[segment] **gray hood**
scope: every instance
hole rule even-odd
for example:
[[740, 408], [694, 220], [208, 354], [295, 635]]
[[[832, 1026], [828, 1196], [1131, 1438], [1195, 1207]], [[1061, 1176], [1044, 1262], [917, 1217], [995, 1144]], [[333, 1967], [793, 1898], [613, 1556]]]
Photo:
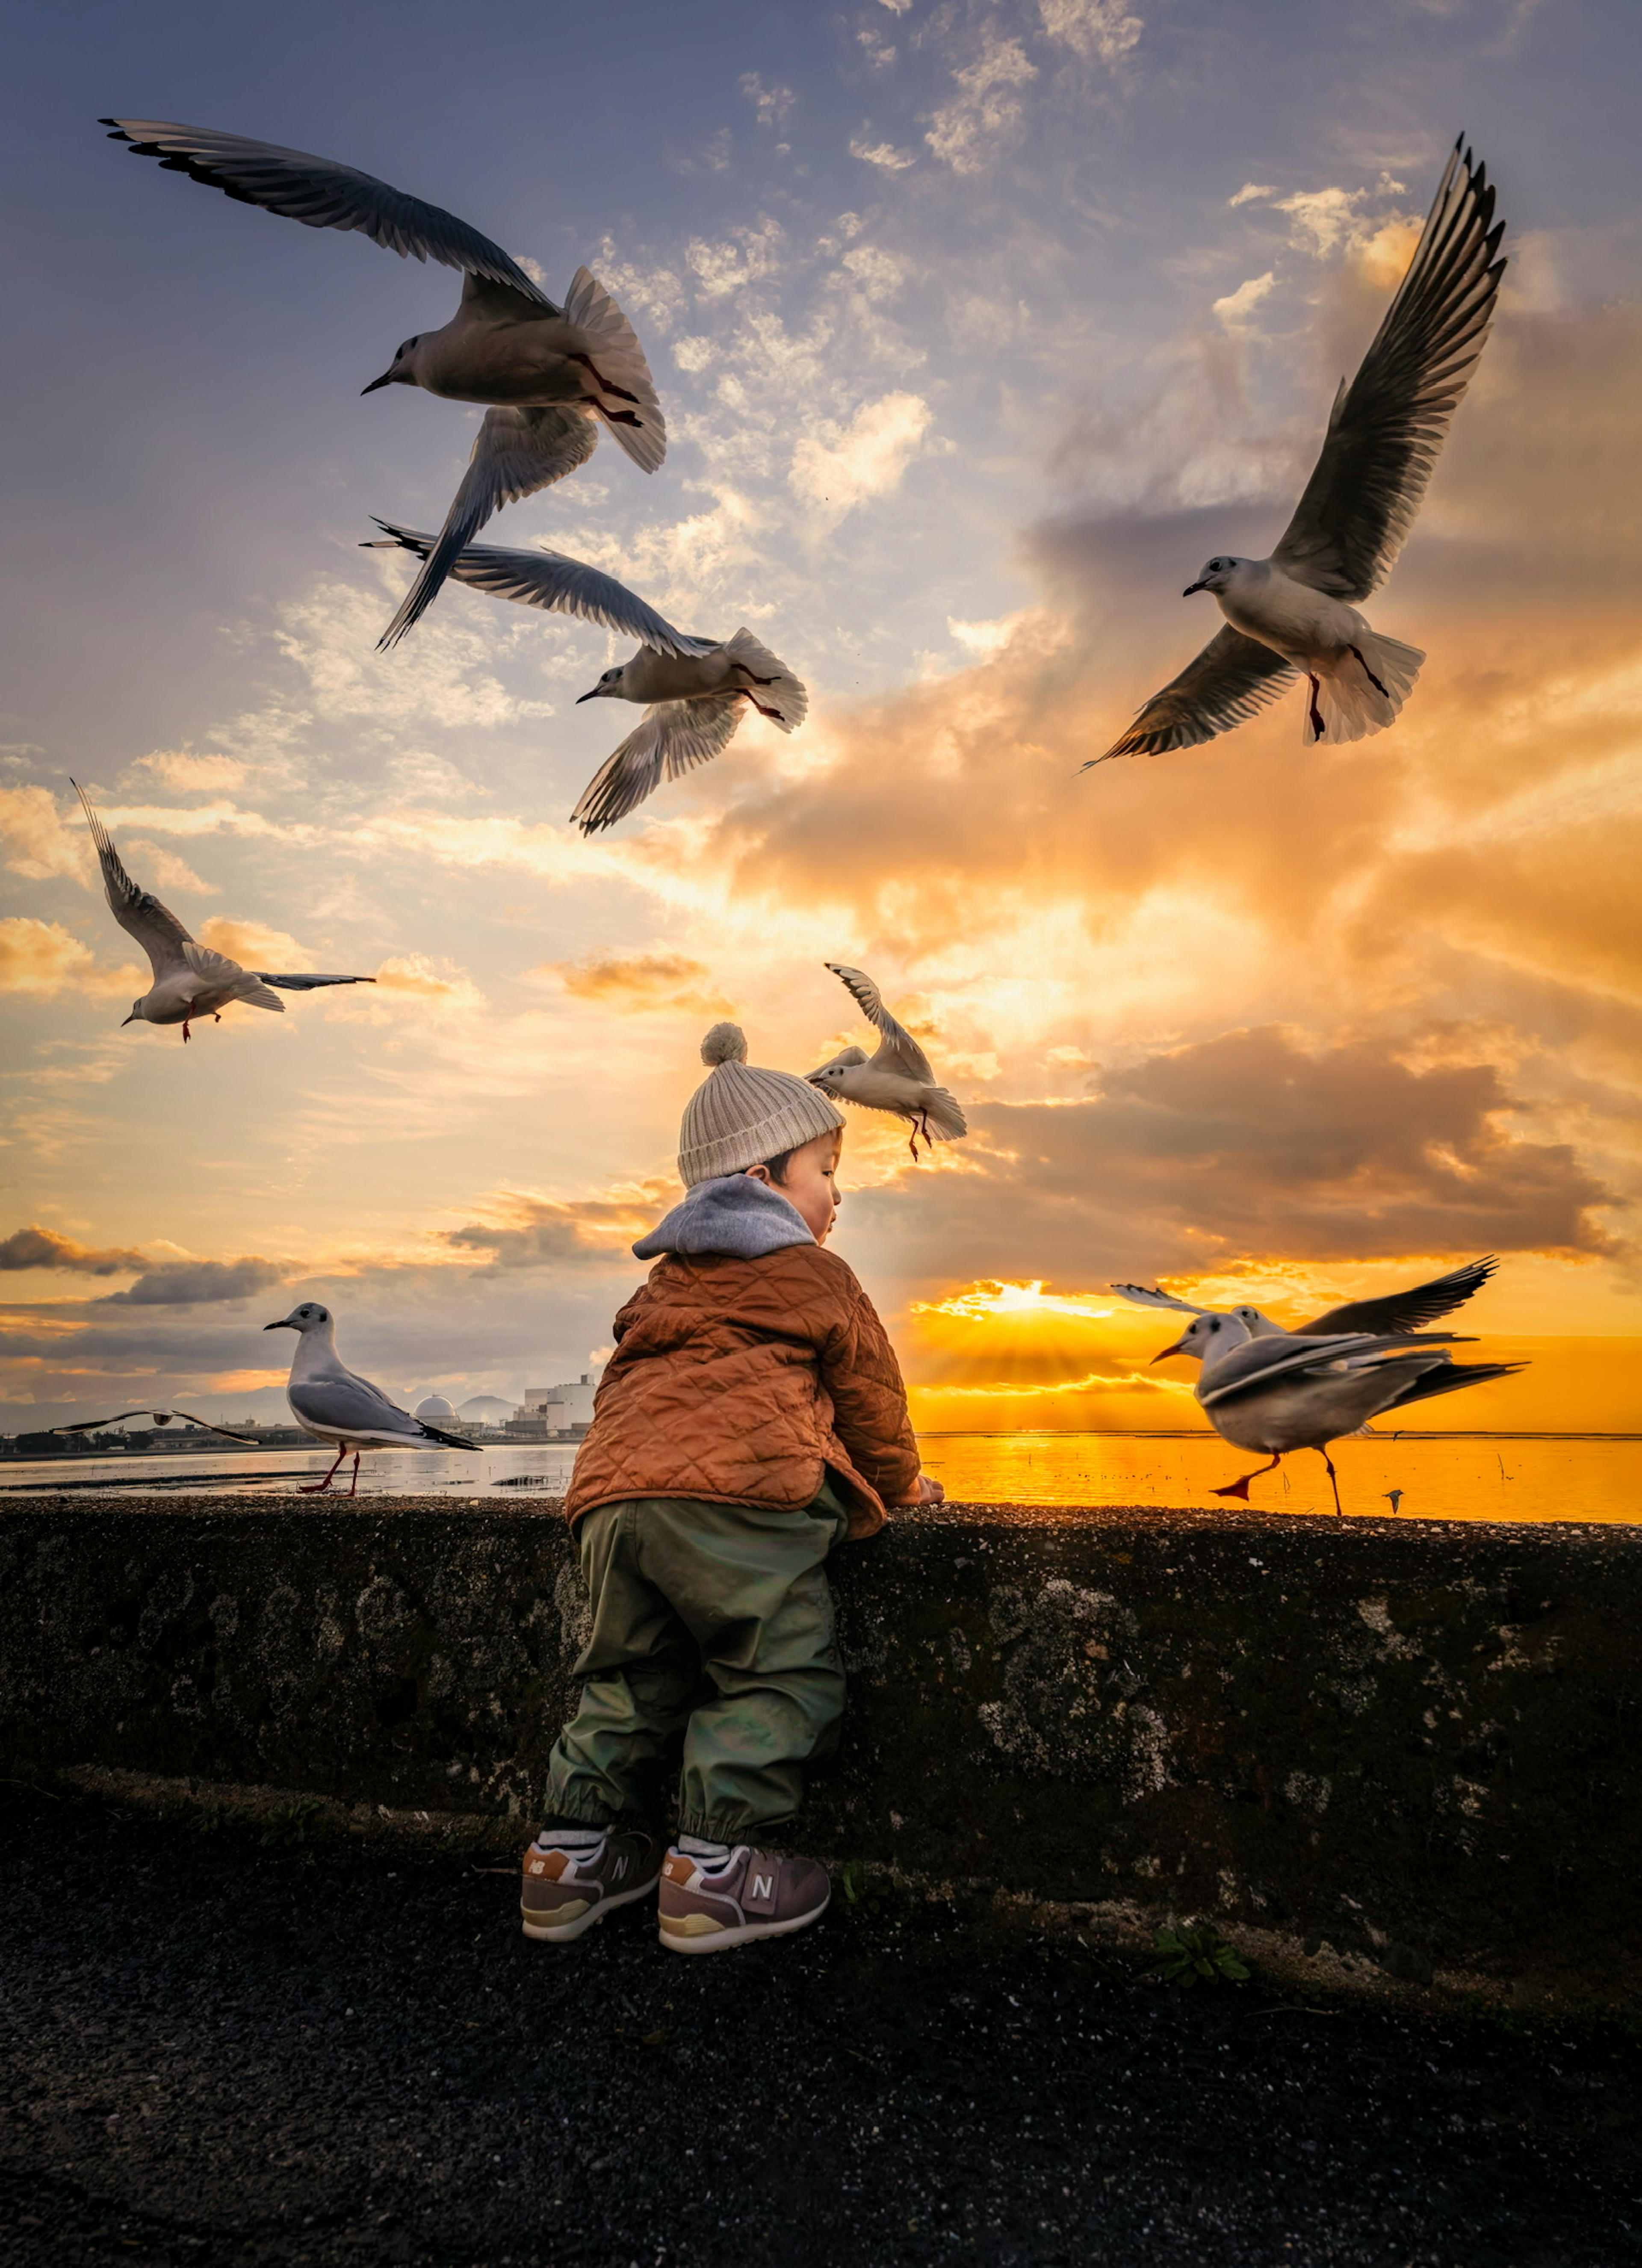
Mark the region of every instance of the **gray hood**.
[[719, 1254], [744, 1258], [758, 1257], [786, 1248], [814, 1243], [813, 1234], [792, 1203], [773, 1186], [741, 1173], [699, 1182], [653, 1230], [632, 1247], [635, 1256], [647, 1261], [668, 1254]]

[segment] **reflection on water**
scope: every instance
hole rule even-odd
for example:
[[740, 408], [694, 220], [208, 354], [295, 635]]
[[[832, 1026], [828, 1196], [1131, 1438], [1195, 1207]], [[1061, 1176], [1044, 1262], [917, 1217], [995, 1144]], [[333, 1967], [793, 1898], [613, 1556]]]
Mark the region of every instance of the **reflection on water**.
[[[1642, 1518], [1642, 1436], [1445, 1436], [1395, 1440], [1383, 1436], [1337, 1443], [1333, 1453], [1347, 1513], [1388, 1515], [1388, 1491], [1400, 1489], [1403, 1516], [1487, 1521], [1633, 1521]], [[955, 1501], [1242, 1509], [1210, 1491], [1262, 1462], [1203, 1434], [937, 1433], [923, 1437], [924, 1462]], [[323, 1475], [332, 1455], [317, 1450], [19, 1461], [0, 1466], [0, 1502], [6, 1494], [63, 1491], [70, 1498], [151, 1491], [180, 1495], [243, 1491], [247, 1498], [287, 1498]], [[565, 1491], [574, 1445], [490, 1447], [472, 1454], [437, 1451], [364, 1453], [358, 1478], [360, 1497], [446, 1496], [454, 1508], [500, 1506]], [[1315, 1454], [1300, 1453], [1252, 1484], [1253, 1509], [1278, 1513], [1332, 1512], [1326, 1476]]]
[[[1400, 1490], [1402, 1516], [1486, 1521], [1633, 1521], [1642, 1518], [1642, 1437], [1450, 1436], [1394, 1440], [1383, 1436], [1336, 1443], [1332, 1454], [1347, 1514], [1389, 1515], [1388, 1491]], [[953, 1500], [1242, 1509], [1234, 1499], [1218, 1499], [1210, 1492], [1264, 1462], [1209, 1436], [1015, 1433], [934, 1435], [922, 1440], [925, 1468], [941, 1480]], [[1307, 1451], [1293, 1455], [1250, 1486], [1251, 1508], [1271, 1513], [1332, 1513], [1333, 1503], [1322, 1459]]]

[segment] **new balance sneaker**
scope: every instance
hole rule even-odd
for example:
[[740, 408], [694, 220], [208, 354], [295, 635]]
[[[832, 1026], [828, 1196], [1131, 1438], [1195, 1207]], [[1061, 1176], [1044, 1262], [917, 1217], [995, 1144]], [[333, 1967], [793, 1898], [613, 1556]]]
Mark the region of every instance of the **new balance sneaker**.
[[571, 1941], [610, 1911], [653, 1893], [660, 1869], [661, 1848], [658, 1839], [639, 1830], [611, 1831], [599, 1843], [578, 1849], [534, 1844], [524, 1855], [521, 1911], [523, 1933], [529, 1938], [554, 1942]]
[[799, 1930], [818, 1919], [830, 1899], [830, 1884], [826, 1870], [816, 1861], [759, 1851], [738, 1845], [723, 1866], [712, 1869], [675, 1847], [668, 1852], [661, 1876], [659, 1904], [660, 1941], [673, 1950], [686, 1954], [711, 1953]]

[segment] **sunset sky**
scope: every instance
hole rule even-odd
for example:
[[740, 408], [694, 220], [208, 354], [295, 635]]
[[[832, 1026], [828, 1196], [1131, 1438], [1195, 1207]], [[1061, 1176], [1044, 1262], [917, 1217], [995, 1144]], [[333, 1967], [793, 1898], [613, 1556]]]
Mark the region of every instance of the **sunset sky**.
[[[1637, 1248], [1642, 660], [1641, 11], [1609, 0], [844, 0], [844, 5], [292, 1], [277, 11], [63, 4], [13, 26], [6, 188], [4, 703], [4, 1427], [95, 1415], [142, 1400], [275, 1417], [289, 1350], [259, 1332], [300, 1296], [334, 1306], [344, 1358], [401, 1395], [518, 1391], [589, 1368], [641, 1270], [627, 1246], [675, 1196], [674, 1135], [706, 1026], [733, 1013], [758, 1062], [803, 1071], [865, 1032], [825, 960], [869, 969], [968, 1108], [972, 1138], [914, 1166], [891, 1122], [852, 1119], [837, 1241], [887, 1314], [929, 1428], [1190, 1425], [1188, 1367], [1146, 1367], [1172, 1331], [1105, 1292], [1131, 1277], [1301, 1314], [1493, 1250], [1505, 1264], [1466, 1323], [1535, 1368], [1442, 1408], [1454, 1425], [1635, 1429], [1642, 1317]], [[102, 112], [208, 125], [336, 157], [449, 208], [564, 286], [584, 260], [617, 295], [644, 339], [670, 423], [667, 462], [646, 478], [607, 438], [583, 472], [497, 518], [485, 540], [594, 559], [692, 631], [753, 630], [809, 684], [810, 721], [792, 740], [751, 724], [722, 757], [589, 843], [567, 814], [634, 712], [574, 701], [626, 647], [588, 627], [449, 588], [400, 649], [374, 653], [409, 564], [358, 546], [375, 514], [437, 526], [480, 414], [401, 387], [359, 398], [402, 338], [454, 311], [454, 276], [235, 204], [103, 139]], [[1498, 320], [1412, 539], [1370, 619], [1431, 657], [1398, 725], [1352, 748], [1305, 750], [1298, 696], [1203, 750], [1078, 771], [1217, 626], [1212, 600], [1179, 596], [1211, 551], [1267, 552], [1312, 465], [1334, 387], [1372, 336], [1462, 128], [1498, 183], [1510, 259]], [[379, 983], [179, 1033], [119, 1023], [148, 977], [106, 909], [69, 775], [87, 784], [131, 870], [203, 939], [252, 965], [376, 972]]]

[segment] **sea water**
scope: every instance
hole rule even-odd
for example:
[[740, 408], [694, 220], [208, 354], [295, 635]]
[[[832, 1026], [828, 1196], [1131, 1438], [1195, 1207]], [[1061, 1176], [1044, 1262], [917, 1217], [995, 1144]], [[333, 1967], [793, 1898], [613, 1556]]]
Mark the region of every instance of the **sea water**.
[[[1395, 1489], [1402, 1517], [1496, 1521], [1635, 1521], [1642, 1519], [1642, 1435], [1381, 1434], [1337, 1443], [1332, 1451], [1346, 1514], [1388, 1516]], [[1241, 1510], [1211, 1491], [1263, 1462], [1207, 1434], [1012, 1432], [926, 1434], [920, 1442], [925, 1469], [941, 1480], [952, 1502]], [[0, 1466], [0, 1497], [42, 1493], [96, 1499], [147, 1491], [178, 1496], [242, 1492], [247, 1498], [289, 1498], [321, 1478], [333, 1459], [329, 1451], [235, 1451], [223, 1444], [224, 1453], [7, 1461]], [[487, 1446], [468, 1454], [434, 1449], [364, 1453], [357, 1494], [374, 1498], [444, 1497], [460, 1509], [563, 1495], [576, 1450], [571, 1444]], [[1333, 1501], [1321, 1457], [1301, 1451], [1251, 1484], [1250, 1508], [1275, 1514], [1333, 1513]], [[332, 1489], [345, 1494], [346, 1466]]]

